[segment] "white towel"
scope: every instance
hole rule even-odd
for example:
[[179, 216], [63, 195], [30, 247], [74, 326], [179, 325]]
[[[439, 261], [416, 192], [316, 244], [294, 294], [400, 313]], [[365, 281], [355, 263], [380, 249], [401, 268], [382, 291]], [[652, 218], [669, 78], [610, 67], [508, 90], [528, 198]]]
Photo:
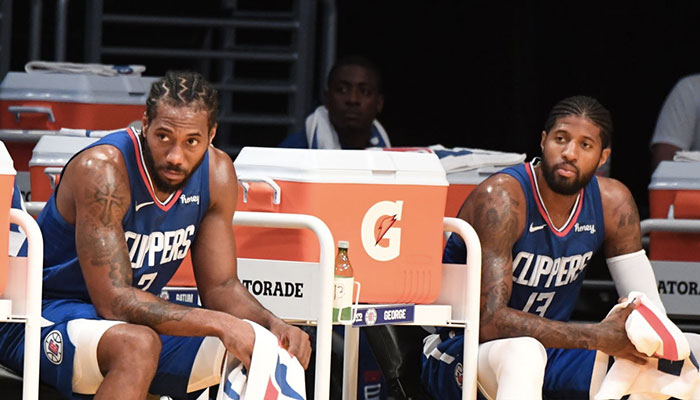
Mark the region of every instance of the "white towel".
[[25, 64], [25, 71], [28, 73], [64, 73], [87, 74], [105, 76], [132, 75], [136, 75], [140, 76], [146, 69], [144, 65], [115, 65], [97, 64], [79, 63], [61, 62], [39, 61], [31, 61]]
[[[637, 306], [628, 317], [625, 324], [627, 335], [638, 351], [651, 357], [645, 365], [639, 365], [624, 359], [616, 358], [608, 370], [610, 356], [599, 351], [596, 356], [594, 373], [591, 388], [596, 400], [617, 399], [629, 394], [631, 400], [652, 399], [666, 399], [671, 396], [680, 399], [700, 399], [700, 375], [697, 362], [691, 350], [687, 339], [677, 326], [643, 294], [638, 292], [631, 292], [626, 302], [616, 305], [613, 310], [623, 307], [636, 300]], [[605, 373], [604, 377], [596, 376]]]
[[700, 161], [700, 151], [677, 151], [674, 156], [673, 161]]
[[251, 361], [250, 372], [246, 371], [242, 364], [227, 352], [224, 371], [216, 400], [276, 400], [285, 400], [289, 399], [306, 400], [304, 370], [298, 360], [279, 345], [278, 338], [266, 329], [251, 321], [246, 321], [253, 326], [255, 333], [255, 342]]
[[443, 167], [447, 173], [452, 173], [466, 171], [482, 167], [490, 166], [497, 167], [505, 167], [519, 164], [525, 161], [526, 155], [522, 153], [512, 153], [478, 149], [457, 147], [453, 148], [446, 148], [440, 144], [436, 144], [429, 147], [439, 158]]
[[[329, 119], [327, 107], [323, 106], [318, 106], [315, 111], [306, 118], [305, 125], [306, 135], [309, 148], [318, 149], [342, 149], [340, 141], [337, 133], [332, 126]], [[391, 147], [388, 135], [381, 124], [375, 119], [373, 122], [373, 130], [370, 139], [370, 144], [376, 147]], [[316, 146], [313, 145], [316, 140]]]

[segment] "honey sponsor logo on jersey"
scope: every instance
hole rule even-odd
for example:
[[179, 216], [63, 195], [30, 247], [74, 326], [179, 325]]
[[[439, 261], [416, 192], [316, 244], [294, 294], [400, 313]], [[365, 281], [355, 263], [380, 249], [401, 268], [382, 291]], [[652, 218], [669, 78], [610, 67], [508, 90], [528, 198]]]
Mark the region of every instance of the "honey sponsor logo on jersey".
[[577, 222], [574, 227], [576, 233], [577, 232], [588, 232], [591, 234], [595, 234], [596, 232], [595, 225], [593, 224], [589, 224], [579, 225]]
[[187, 196], [184, 194], [182, 194], [179, 199], [181, 203], [181, 204], [185, 204], [196, 203], [198, 206], [200, 203], [200, 196], [198, 195], [193, 195]]

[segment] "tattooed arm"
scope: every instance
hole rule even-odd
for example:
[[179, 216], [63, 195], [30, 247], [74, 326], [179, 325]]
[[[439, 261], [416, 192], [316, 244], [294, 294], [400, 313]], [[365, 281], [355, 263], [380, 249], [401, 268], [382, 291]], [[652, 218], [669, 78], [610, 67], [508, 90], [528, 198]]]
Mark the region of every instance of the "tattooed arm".
[[210, 147], [210, 206], [200, 225], [198, 233], [192, 247], [193, 266], [200, 296], [205, 307], [226, 312], [237, 317], [253, 320], [266, 327], [278, 337], [285, 348], [295, 355], [303, 366], [307, 367], [311, 353], [309, 337], [305, 332], [280, 320], [262, 306], [239, 281], [237, 273], [236, 247], [232, 227], [232, 220], [236, 207], [238, 184], [232, 161], [224, 152]]
[[[577, 324], [551, 320], [529, 313], [508, 307], [512, 289], [512, 248], [525, 228], [526, 212], [525, 198], [519, 183], [513, 177], [503, 174], [498, 174], [485, 181], [474, 190], [465, 203], [459, 216], [473, 226], [480, 238], [482, 247], [482, 271], [480, 321], [480, 342], [502, 338], [528, 336], [539, 340], [545, 347], [599, 349], [609, 354], [624, 357], [636, 362], [642, 362], [640, 355], [628, 347], [629, 343], [624, 334], [624, 321], [632, 308], [614, 314], [609, 318], [598, 324]], [[624, 335], [625, 340], [621, 340], [620, 335]]]
[[641, 230], [639, 214], [634, 200], [630, 192], [625, 185], [615, 179], [605, 178], [598, 178], [604, 211], [605, 229], [605, 242], [604, 247], [606, 258], [610, 258], [615, 256], [632, 253], [642, 249], [641, 238]]
[[130, 188], [125, 164], [120, 152], [112, 146], [98, 146], [80, 153], [66, 168], [56, 199], [58, 210], [67, 222], [75, 225], [77, 253], [89, 294], [97, 312], [101, 317], [149, 326], [161, 334], [185, 336], [217, 336], [245, 365], [249, 365], [254, 336], [251, 326], [237, 318], [221, 312], [182, 306], [168, 302], [132, 286], [132, 269], [121, 221], [130, 206]]

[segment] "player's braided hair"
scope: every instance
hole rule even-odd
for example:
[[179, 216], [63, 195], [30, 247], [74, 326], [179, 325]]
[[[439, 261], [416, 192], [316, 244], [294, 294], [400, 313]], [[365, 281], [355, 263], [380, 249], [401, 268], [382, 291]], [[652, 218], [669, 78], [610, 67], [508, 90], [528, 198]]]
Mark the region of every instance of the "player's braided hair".
[[552, 109], [549, 114], [545, 124], [545, 131], [549, 133], [558, 118], [572, 115], [588, 119], [600, 128], [601, 140], [604, 148], [609, 147], [613, 128], [612, 119], [609, 111], [594, 98], [586, 96], [572, 96], [558, 102]]
[[205, 110], [208, 114], [208, 129], [212, 128], [216, 122], [218, 110], [218, 92], [206, 81], [202, 75], [196, 72], [186, 71], [168, 71], [163, 78], [153, 83], [146, 104], [146, 113], [149, 123], [156, 117], [157, 111], [157, 103], [162, 102], [169, 105], [181, 107], [186, 106], [194, 107], [198, 110]]

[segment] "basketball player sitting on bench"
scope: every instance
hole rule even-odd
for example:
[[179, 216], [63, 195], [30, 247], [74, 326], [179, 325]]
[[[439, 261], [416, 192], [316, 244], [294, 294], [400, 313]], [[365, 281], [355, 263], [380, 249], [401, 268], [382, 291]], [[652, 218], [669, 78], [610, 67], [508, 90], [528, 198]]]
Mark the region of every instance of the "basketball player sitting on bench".
[[[95, 399], [145, 399], [148, 393], [180, 399], [193, 398], [192, 394], [219, 383], [223, 358], [227, 349], [248, 368], [255, 338], [252, 326], [241, 319], [250, 319], [269, 329], [306, 369], [311, 351], [308, 335], [275, 317], [255, 300], [238, 280], [232, 222], [237, 200], [237, 180], [231, 158], [211, 145], [216, 133], [217, 93], [198, 73], [171, 72], [151, 86], [141, 130], [125, 129], [111, 134], [78, 153], [66, 164], [59, 185], [38, 219], [44, 238], [43, 318], [47, 320], [42, 332], [41, 381], [58, 389], [66, 398], [84, 398], [93, 394]], [[188, 307], [167, 302], [157, 296], [177, 269], [189, 249], [192, 255], [193, 267], [203, 308]], [[22, 371], [24, 330], [20, 324], [0, 324], [0, 364]]]
[[[562, 100], [551, 110], [541, 136], [542, 159], [503, 170], [484, 181], [467, 198], [458, 216], [473, 225], [481, 240], [482, 250], [482, 269], [478, 379], [480, 389], [488, 398], [509, 399], [575, 398], [589, 398], [589, 392], [596, 394], [597, 388], [591, 386], [596, 350], [643, 365], [650, 359], [638, 351], [626, 335], [625, 321], [635, 307], [634, 303], [612, 312], [598, 324], [582, 324], [568, 322], [578, 297], [587, 264], [594, 252], [602, 246], [618, 292], [625, 296], [632, 290], [642, 292], [663, 311], [650, 262], [642, 249], [639, 216], [633, 197], [624, 185], [613, 179], [596, 177], [595, 172], [608, 159], [612, 122], [609, 112], [594, 98], [577, 96]], [[424, 382], [434, 396], [441, 399], [461, 399], [460, 376], [464, 337], [456, 331], [445, 330], [425, 340], [423, 374]], [[444, 262], [464, 263], [464, 243], [454, 234], [446, 248]], [[692, 348], [697, 349], [697, 335], [688, 338]]]

